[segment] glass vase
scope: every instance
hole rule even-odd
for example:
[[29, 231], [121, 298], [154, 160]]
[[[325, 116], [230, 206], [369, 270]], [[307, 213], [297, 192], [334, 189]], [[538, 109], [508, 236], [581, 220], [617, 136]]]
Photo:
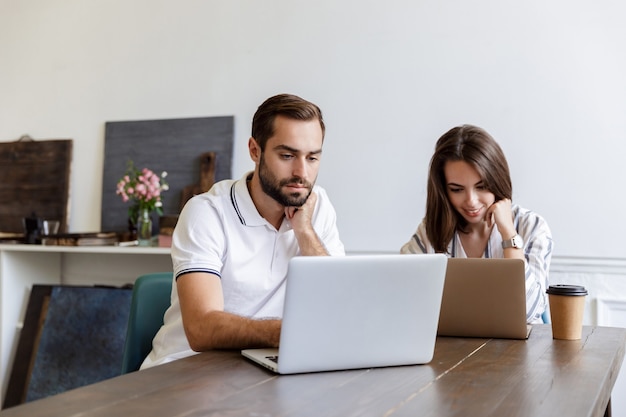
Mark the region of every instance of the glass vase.
[[152, 221], [149, 209], [140, 209], [136, 225], [137, 233], [138, 246], [152, 246]]

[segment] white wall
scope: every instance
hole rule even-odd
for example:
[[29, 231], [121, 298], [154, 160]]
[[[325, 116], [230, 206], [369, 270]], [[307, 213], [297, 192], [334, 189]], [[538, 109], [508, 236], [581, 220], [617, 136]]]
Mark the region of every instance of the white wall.
[[253, 111], [268, 96], [282, 92], [296, 93], [321, 105], [328, 127], [320, 184], [326, 187], [337, 208], [341, 235], [349, 251], [396, 251], [408, 239], [423, 215], [427, 165], [436, 139], [450, 127], [468, 122], [487, 128], [503, 146], [512, 168], [515, 201], [542, 214], [552, 227], [558, 256], [623, 257], [625, 227], [622, 215], [626, 203], [623, 168], [626, 122], [626, 26], [622, 21], [626, 4], [617, 0], [597, 2], [574, 0], [488, 1], [405, 1], [197, 0], [0, 0], [0, 141], [13, 141], [26, 132], [37, 139], [70, 138], [74, 140], [70, 229], [74, 232], [99, 230], [105, 121], [235, 115], [234, 177], [253, 167], [245, 150]]

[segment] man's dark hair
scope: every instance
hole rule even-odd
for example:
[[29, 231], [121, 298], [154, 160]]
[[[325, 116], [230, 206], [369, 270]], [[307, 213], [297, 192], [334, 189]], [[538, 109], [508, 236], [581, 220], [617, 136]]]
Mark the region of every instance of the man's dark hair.
[[277, 116], [283, 116], [290, 119], [306, 121], [315, 120], [319, 121], [323, 138], [325, 133], [325, 126], [320, 108], [316, 105], [297, 96], [289, 94], [281, 94], [269, 98], [259, 106], [253, 118], [252, 125], [252, 136], [263, 151], [267, 142], [274, 134], [274, 121]]

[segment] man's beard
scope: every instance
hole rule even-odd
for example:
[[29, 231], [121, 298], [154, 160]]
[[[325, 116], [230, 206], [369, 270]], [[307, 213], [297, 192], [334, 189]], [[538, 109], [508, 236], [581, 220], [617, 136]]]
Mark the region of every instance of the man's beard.
[[[264, 161], [264, 156], [261, 155], [259, 166], [259, 178], [262, 189], [266, 194], [282, 205], [288, 207], [300, 207], [306, 202], [312, 190], [313, 185], [310, 183], [298, 177], [293, 177], [288, 179], [280, 180], [268, 169]], [[281, 191], [281, 188], [288, 184], [303, 184], [309, 191], [303, 196], [298, 193], [294, 193], [288, 194]]]

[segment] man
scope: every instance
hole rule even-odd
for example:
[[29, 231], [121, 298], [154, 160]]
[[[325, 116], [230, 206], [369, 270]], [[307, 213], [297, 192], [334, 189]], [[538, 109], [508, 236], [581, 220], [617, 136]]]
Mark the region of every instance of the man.
[[248, 142], [249, 154], [256, 168], [239, 180], [227, 180], [217, 183], [206, 193], [193, 197], [182, 210], [173, 236], [172, 253], [175, 282], [172, 292], [172, 304], [165, 314], [164, 324], [153, 340], [153, 349], [142, 365], [142, 369], [211, 349], [239, 349], [253, 347], [277, 347], [279, 341], [288, 260], [294, 256], [345, 255], [344, 248], [338, 234], [335, 211], [325, 191], [315, 184], [321, 159], [325, 127], [320, 109], [314, 104], [295, 96], [284, 94], [269, 98], [257, 109], [252, 122], [252, 136]]

